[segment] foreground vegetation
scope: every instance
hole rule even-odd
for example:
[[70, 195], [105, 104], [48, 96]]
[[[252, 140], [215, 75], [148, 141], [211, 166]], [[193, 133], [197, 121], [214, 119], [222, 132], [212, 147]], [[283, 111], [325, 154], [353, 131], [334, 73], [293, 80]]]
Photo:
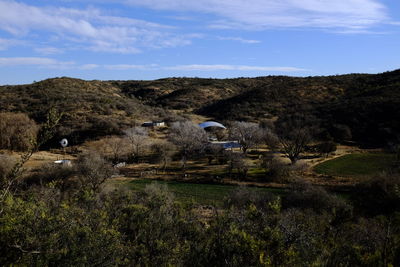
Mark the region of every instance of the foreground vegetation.
[[[363, 201], [396, 201], [387, 214], [371, 215], [368, 210], [359, 210], [357, 206], [325, 191], [305, 184], [294, 184], [290, 193], [282, 197], [270, 193], [239, 188], [232, 191], [224, 202], [224, 209], [218, 209], [208, 206], [206, 215], [189, 205], [182, 206], [165, 186], [154, 184], [147, 185], [140, 191], [101, 190], [96, 192], [84, 186], [68, 192], [53, 184], [31, 188], [14, 196], [9, 196], [4, 203], [0, 215], [0, 265], [5, 266], [11, 265], [48, 266], [124, 265], [226, 266], [396, 266], [400, 256], [400, 196], [393, 191], [395, 184], [399, 185], [398, 176], [379, 199], [359, 199]], [[370, 190], [378, 190], [375, 186], [369, 185]]]

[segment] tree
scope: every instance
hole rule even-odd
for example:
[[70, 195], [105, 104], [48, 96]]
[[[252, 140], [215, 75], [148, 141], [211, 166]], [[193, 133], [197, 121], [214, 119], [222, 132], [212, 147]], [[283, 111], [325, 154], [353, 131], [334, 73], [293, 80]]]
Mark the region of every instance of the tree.
[[0, 148], [7, 149], [11, 150], [24, 151], [28, 150], [31, 146], [32, 141], [36, 139], [36, 136], [38, 132], [38, 127], [34, 121], [29, 118], [26, 114], [20, 113], [0, 113]]
[[115, 173], [115, 171], [110, 163], [108, 162], [98, 154], [93, 152], [89, 152], [89, 153], [78, 158], [78, 162], [76, 167], [78, 175], [82, 188], [87, 188], [95, 192], [98, 190], [103, 183]]
[[113, 136], [105, 139], [104, 140], [105, 149], [108, 150], [106, 153], [109, 152], [111, 153], [111, 158], [114, 164], [118, 163], [120, 160], [122, 156], [126, 156], [127, 150], [127, 146], [126, 139], [117, 136]]
[[146, 144], [147, 139], [148, 141], [148, 132], [145, 128], [141, 127], [134, 127], [128, 129], [124, 131], [125, 135], [129, 142], [131, 146], [132, 150], [132, 154], [134, 158], [138, 161], [141, 154], [141, 150]]
[[331, 133], [335, 140], [335, 141], [340, 142], [348, 141], [351, 140], [352, 136], [351, 130], [349, 126], [341, 124], [334, 124], [331, 129]]
[[263, 128], [262, 133], [262, 139], [267, 146], [268, 146], [271, 151], [275, 151], [279, 146], [280, 142], [279, 143], [279, 139], [277, 136], [271, 129], [267, 128]]
[[224, 147], [219, 144], [211, 143], [209, 143], [206, 147], [206, 152], [208, 160], [208, 164], [211, 165], [213, 160], [215, 159], [216, 163], [214, 164], [217, 164], [223, 162], [224, 151]]
[[[19, 160], [18, 159], [11, 169], [4, 177], [0, 186], [0, 204], [2, 204], [10, 194], [22, 173], [24, 164], [28, 161], [35, 151], [36, 152], [39, 148], [39, 147], [53, 137], [56, 128], [63, 115], [64, 114], [59, 112], [54, 108], [50, 108], [47, 114], [47, 118], [46, 122], [42, 125], [37, 134], [35, 138], [30, 139], [29, 146], [24, 154], [22, 154]], [[0, 214], [4, 211], [0, 208]]]
[[323, 154], [325, 154], [325, 157], [328, 157], [329, 154], [335, 151], [336, 151], [337, 147], [336, 143], [332, 141], [325, 141], [327, 142], [323, 142], [317, 146], [318, 150], [318, 151]]
[[158, 140], [157, 142], [153, 143], [151, 147], [153, 152], [156, 154], [156, 159], [159, 164], [160, 164], [162, 170], [165, 171], [166, 168], [172, 157], [175, 152], [175, 146], [171, 143], [165, 140]]
[[181, 122], [176, 122], [172, 124], [169, 139], [177, 146], [180, 151], [182, 158], [182, 168], [185, 173], [186, 167], [187, 159], [192, 155], [197, 152], [201, 152], [204, 148], [207, 143], [207, 135], [205, 131], [197, 125], [189, 121], [185, 121]]
[[247, 178], [248, 170], [250, 169], [251, 165], [251, 161], [247, 159], [246, 159], [244, 154], [231, 151], [226, 151], [226, 156], [228, 160], [228, 173], [229, 177], [232, 177], [233, 171], [235, 169], [237, 170], [238, 178], [242, 178], [245, 179]]
[[232, 123], [230, 130], [230, 138], [231, 138], [238, 141], [242, 148], [244, 155], [246, 155], [248, 149], [252, 148], [261, 142], [262, 138], [262, 131], [258, 124], [249, 122], [240, 122], [236, 121]]
[[288, 116], [288, 117], [280, 119], [277, 123], [276, 129], [278, 138], [281, 145], [283, 149], [284, 154], [290, 159], [292, 166], [296, 163], [300, 157], [301, 153], [303, 153], [306, 147], [312, 140], [312, 134], [316, 127], [311, 119], [300, 116]]

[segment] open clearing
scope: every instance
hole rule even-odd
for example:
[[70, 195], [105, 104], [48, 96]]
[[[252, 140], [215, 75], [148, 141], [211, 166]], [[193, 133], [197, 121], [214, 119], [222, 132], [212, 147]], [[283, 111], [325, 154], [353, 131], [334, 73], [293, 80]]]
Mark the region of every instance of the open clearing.
[[358, 153], [356, 154], [352, 154], [346, 155], [330, 160], [321, 163], [315, 166], [313, 170], [318, 173], [327, 175], [347, 177], [354, 177], [358, 178], [370, 176], [378, 174], [383, 171], [390, 169], [393, 165], [395, 161], [395, 154], [379, 153]]

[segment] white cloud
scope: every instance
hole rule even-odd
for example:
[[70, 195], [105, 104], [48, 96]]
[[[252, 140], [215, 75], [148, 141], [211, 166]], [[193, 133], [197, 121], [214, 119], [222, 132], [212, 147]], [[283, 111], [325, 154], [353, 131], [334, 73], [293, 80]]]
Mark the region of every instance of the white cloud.
[[45, 55], [60, 54], [64, 52], [62, 49], [54, 47], [37, 47], [33, 49], [39, 53]]
[[385, 6], [380, 3], [376, 0], [125, 0], [124, 2], [131, 5], [142, 6], [155, 9], [183, 11], [194, 11], [208, 13], [216, 15], [217, 19], [211, 23], [211, 26], [217, 28], [229, 28], [260, 29], [282, 27], [302, 27], [335, 28], [367, 28], [372, 26], [389, 20]]
[[55, 39], [76, 43], [88, 50], [107, 52], [131, 54], [140, 52], [142, 48], [155, 47], [172, 47], [190, 44], [189, 36], [179, 36], [171, 32], [173, 28], [155, 23], [129, 18], [104, 15], [101, 11], [93, 8], [83, 10], [62, 8], [46, 7], [38, 7], [8, 0], [0, 0], [0, 29], [8, 32], [16, 36], [23, 37], [30, 33], [37, 31], [46, 32]]
[[100, 65], [96, 64], [84, 64], [83, 66], [82, 64], [79, 68], [83, 70], [90, 70], [95, 69], [101, 67]]
[[0, 57], [0, 67], [21, 66], [30, 66], [53, 69], [67, 69], [90, 70], [97, 69], [118, 70], [122, 71], [127, 70], [154, 71], [163, 71], [167, 70], [182, 71], [235, 71], [280, 72], [302, 72], [311, 71], [303, 68], [271, 66], [259, 66], [237, 65], [230, 65], [216, 64], [212, 65], [202, 64], [178, 65], [174, 66], [161, 66], [157, 64], [95, 64], [91, 63], [83, 64], [78, 64], [74, 62], [66, 62], [57, 60], [52, 58], [42, 57]]
[[0, 38], [0, 51], [2, 50], [6, 50], [10, 47], [13, 46], [20, 45], [24, 44], [24, 42], [19, 40], [13, 39], [6, 39]]
[[261, 43], [261, 41], [257, 40], [246, 39], [239, 37], [218, 37], [219, 40], [236, 41], [241, 43], [250, 44], [254, 44]]
[[56, 60], [51, 58], [37, 57], [1, 57], [0, 60], [0, 67], [17, 66], [30, 66], [28, 65], [39, 66], [49, 68], [66, 68], [73, 67], [75, 63], [73, 62], [65, 62]]
[[146, 65], [125, 64], [117, 64], [115, 65], [105, 65], [103, 66], [107, 69], [114, 70], [156, 70], [158, 69], [158, 65], [154, 64]]
[[285, 67], [263, 66], [258, 66], [236, 65], [209, 65], [194, 64], [190, 65], [181, 65], [164, 68], [168, 70], [191, 71], [262, 71], [285, 72], [297, 72], [310, 71], [302, 68], [290, 67]]

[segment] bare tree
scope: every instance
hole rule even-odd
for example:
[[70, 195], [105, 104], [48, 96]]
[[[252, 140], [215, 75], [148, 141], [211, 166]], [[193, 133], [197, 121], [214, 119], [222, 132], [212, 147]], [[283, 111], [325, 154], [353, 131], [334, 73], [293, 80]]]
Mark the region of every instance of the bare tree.
[[105, 139], [104, 140], [104, 144], [106, 147], [102, 148], [105, 150], [105, 154], [110, 153], [111, 153], [111, 158], [113, 162], [113, 163], [117, 163], [127, 152], [127, 144], [126, 139], [117, 136], [113, 136]]
[[230, 138], [231, 138], [238, 141], [242, 148], [244, 155], [246, 155], [248, 149], [252, 148], [261, 142], [262, 138], [262, 131], [258, 124], [249, 122], [240, 122], [236, 121], [231, 125], [230, 132]]
[[160, 164], [162, 170], [165, 171], [165, 170], [167, 166], [170, 162], [172, 158], [172, 157], [176, 151], [176, 147], [171, 143], [165, 140], [157, 140], [157, 141], [153, 143], [151, 147], [153, 152], [156, 154], [156, 158], [158, 163]]
[[292, 165], [296, 163], [300, 157], [301, 153], [303, 153], [307, 145], [312, 141], [313, 137], [313, 133], [317, 127], [314, 125], [312, 125], [312, 121], [308, 121], [302, 117], [288, 117], [283, 120], [278, 122], [277, 128], [277, 135], [280, 143], [283, 149], [284, 154], [290, 159]]
[[76, 164], [76, 168], [78, 175], [79, 180], [81, 184], [82, 188], [87, 188], [94, 191], [94, 192], [98, 190], [103, 183], [115, 173], [115, 170], [112, 165], [97, 153], [93, 152], [89, 152], [89, 153], [78, 158], [78, 163]]
[[268, 146], [271, 151], [275, 151], [279, 146], [280, 143], [279, 140], [278, 136], [272, 130], [268, 128], [264, 128], [262, 131], [262, 139], [264, 143]]
[[171, 128], [171, 132], [169, 137], [172, 143], [174, 143], [179, 149], [182, 156], [182, 168], [185, 173], [186, 167], [187, 159], [192, 155], [197, 152], [201, 152], [204, 148], [207, 143], [207, 135], [205, 131], [197, 125], [189, 121], [185, 121], [181, 122], [176, 122], [172, 124]]
[[147, 142], [149, 138], [148, 133], [148, 131], [144, 128], [139, 126], [137, 127], [130, 128], [124, 131], [125, 135], [131, 146], [132, 150], [132, 154], [134, 158], [138, 161], [141, 154], [141, 151], [143, 147], [147, 145]]
[[206, 147], [206, 152], [208, 159], [208, 164], [211, 165], [213, 160], [215, 159], [216, 163], [217, 164], [221, 162], [223, 158], [224, 154], [223, 155], [224, 149], [224, 147], [219, 144], [217, 144], [209, 143]]
[[235, 169], [237, 170], [238, 178], [242, 178], [245, 179], [247, 178], [248, 170], [249, 170], [251, 166], [251, 162], [247, 159], [246, 158], [244, 154], [231, 151], [226, 151], [226, 156], [228, 160], [228, 171], [229, 177], [233, 178], [232, 177], [233, 171]]

